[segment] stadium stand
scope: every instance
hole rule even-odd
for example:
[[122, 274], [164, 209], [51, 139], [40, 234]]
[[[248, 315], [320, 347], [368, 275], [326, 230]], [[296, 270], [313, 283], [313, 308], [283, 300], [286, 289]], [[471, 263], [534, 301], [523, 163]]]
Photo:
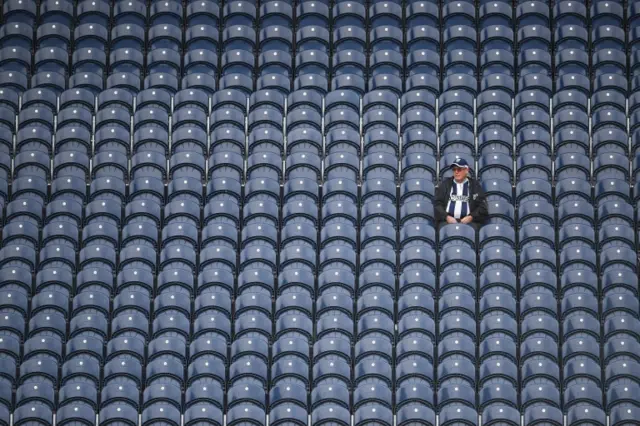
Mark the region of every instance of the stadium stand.
[[[640, 424], [640, 308], [638, 278], [640, 202], [640, 1], [619, 0], [3, 0], [0, 19], [0, 426], [624, 426]], [[477, 233], [462, 223], [437, 227], [433, 203], [437, 188], [463, 158], [486, 193], [489, 217]]]

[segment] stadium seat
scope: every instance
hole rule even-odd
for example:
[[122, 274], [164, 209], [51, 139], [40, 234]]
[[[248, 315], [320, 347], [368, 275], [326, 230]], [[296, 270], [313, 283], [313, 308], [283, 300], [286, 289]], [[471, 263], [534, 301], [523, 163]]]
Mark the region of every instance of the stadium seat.
[[[321, 0], [279, 1], [6, 0], [0, 13], [0, 425], [255, 426], [340, 426], [491, 425], [618, 426], [637, 423], [640, 325], [638, 277], [640, 170], [640, 9], [635, 2], [607, 1], [405, 1]], [[465, 159], [486, 196], [488, 219], [479, 225], [439, 224], [438, 193], [458, 160]]]

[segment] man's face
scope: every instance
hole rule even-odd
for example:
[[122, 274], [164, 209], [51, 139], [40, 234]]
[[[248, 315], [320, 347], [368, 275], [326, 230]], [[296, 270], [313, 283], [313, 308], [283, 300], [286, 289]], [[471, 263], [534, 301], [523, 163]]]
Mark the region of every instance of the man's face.
[[459, 182], [463, 181], [467, 176], [468, 172], [468, 168], [464, 167], [453, 167], [453, 175], [455, 180]]

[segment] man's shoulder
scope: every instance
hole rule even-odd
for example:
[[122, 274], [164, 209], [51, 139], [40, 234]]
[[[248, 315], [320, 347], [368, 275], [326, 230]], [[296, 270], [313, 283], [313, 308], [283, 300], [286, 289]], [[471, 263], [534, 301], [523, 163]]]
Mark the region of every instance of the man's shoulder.
[[448, 178], [450, 179], [444, 179], [440, 182], [439, 187], [440, 188], [442, 188], [451, 187], [453, 183], [453, 178]]
[[472, 178], [471, 177], [470, 181], [473, 186], [477, 188], [482, 186], [480, 179]]
[[477, 194], [478, 193], [482, 191], [483, 191], [482, 184], [482, 182], [478, 179], [473, 179], [469, 181], [472, 188], [472, 191]]
[[473, 177], [469, 176], [468, 175], [466, 179], [467, 179], [471, 185], [476, 185], [479, 181], [480, 180]]

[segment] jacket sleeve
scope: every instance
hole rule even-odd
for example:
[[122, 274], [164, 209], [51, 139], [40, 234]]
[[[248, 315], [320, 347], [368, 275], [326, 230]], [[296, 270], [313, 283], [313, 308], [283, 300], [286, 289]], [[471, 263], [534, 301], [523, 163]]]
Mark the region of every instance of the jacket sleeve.
[[436, 222], [444, 221], [447, 215], [445, 208], [446, 198], [445, 191], [445, 182], [441, 181], [440, 185], [437, 188], [434, 201], [434, 209]]
[[474, 208], [471, 214], [475, 222], [482, 223], [485, 221], [488, 215], [488, 205], [485, 193], [480, 182], [476, 180], [475, 184], [474, 193], [477, 194], [477, 197], [474, 204]]

